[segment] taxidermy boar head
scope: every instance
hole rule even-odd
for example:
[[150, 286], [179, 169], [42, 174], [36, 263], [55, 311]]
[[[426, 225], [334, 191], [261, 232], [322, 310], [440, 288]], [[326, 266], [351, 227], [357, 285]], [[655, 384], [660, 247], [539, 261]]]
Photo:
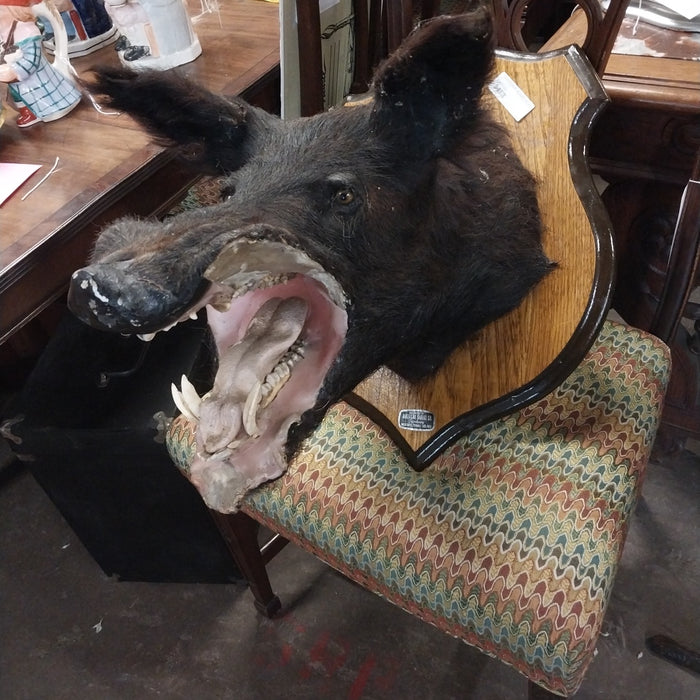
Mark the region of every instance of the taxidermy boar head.
[[93, 327], [124, 333], [149, 335], [187, 318], [205, 306], [219, 358], [212, 390], [200, 398], [185, 378], [174, 396], [180, 409], [197, 423], [197, 454], [190, 476], [211, 508], [233, 512], [248, 489], [285, 472], [287, 460], [332, 404], [383, 363], [414, 381], [436, 370], [455, 347], [486, 324], [517, 306], [551, 266], [540, 246], [541, 227], [533, 181], [510, 148], [506, 135], [481, 108], [481, 93], [492, 66], [493, 51], [490, 16], [482, 11], [428, 22], [414, 32], [376, 71], [371, 102], [287, 122], [235, 98], [223, 98], [173, 76], [108, 69], [98, 70], [94, 88], [116, 108], [129, 113], [160, 139], [195, 152], [203, 171], [225, 173], [222, 202], [161, 221], [119, 220], [100, 234], [90, 264], [74, 273], [68, 301], [73, 312]]

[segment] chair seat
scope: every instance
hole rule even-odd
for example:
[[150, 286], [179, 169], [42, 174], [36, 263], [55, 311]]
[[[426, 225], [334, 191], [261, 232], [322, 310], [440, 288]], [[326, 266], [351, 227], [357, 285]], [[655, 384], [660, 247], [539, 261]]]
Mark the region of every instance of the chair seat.
[[[249, 493], [241, 509], [362, 585], [439, 628], [509, 663], [529, 678], [556, 693], [568, 695], [578, 688], [595, 648], [627, 530], [628, 517], [634, 507], [657, 426], [670, 370], [669, 350], [653, 336], [607, 321], [587, 357], [562, 385], [545, 399], [469, 434], [446, 451], [425, 472], [414, 472], [388, 437], [366, 417], [345, 403], [336, 404], [283, 476]], [[167, 442], [171, 456], [185, 473], [194, 451], [192, 425], [181, 416], [172, 423]]]

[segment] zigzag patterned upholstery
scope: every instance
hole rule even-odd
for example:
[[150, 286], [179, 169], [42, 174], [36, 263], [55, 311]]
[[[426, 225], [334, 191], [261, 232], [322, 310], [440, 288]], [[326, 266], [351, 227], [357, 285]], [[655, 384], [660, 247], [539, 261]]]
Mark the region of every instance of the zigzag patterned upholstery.
[[[474, 431], [446, 451], [424, 472], [415, 472], [387, 436], [365, 416], [343, 402], [335, 406], [282, 477], [251, 492], [242, 510], [362, 585], [413, 614], [516, 668], [532, 681], [557, 694], [570, 695], [577, 690], [592, 659], [626, 535], [628, 518], [636, 502], [660, 416], [671, 365], [668, 350], [656, 337], [608, 321], [582, 363], [556, 391], [529, 407]], [[167, 438], [169, 453], [185, 474], [194, 453], [194, 435], [191, 425], [181, 416], [172, 423]]]

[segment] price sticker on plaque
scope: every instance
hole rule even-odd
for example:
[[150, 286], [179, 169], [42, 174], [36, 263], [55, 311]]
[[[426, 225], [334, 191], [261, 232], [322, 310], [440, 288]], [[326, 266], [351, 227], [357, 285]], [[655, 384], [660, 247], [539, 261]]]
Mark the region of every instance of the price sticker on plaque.
[[515, 82], [507, 73], [502, 72], [490, 83], [488, 87], [491, 92], [513, 117], [518, 122], [534, 109], [535, 105]]

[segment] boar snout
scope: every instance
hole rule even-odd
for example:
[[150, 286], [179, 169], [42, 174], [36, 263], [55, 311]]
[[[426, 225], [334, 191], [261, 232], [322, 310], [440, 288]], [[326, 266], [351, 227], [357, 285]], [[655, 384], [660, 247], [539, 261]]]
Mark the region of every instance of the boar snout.
[[190, 300], [196, 296], [196, 290], [188, 290], [184, 295], [182, 289], [165, 288], [150, 280], [136, 278], [127, 263], [106, 265], [96, 264], [78, 270], [73, 274], [68, 295], [68, 306], [75, 315], [88, 325], [104, 330], [135, 334], [148, 334], [163, 328], [169, 321], [176, 322], [184, 311], [182, 299]]

